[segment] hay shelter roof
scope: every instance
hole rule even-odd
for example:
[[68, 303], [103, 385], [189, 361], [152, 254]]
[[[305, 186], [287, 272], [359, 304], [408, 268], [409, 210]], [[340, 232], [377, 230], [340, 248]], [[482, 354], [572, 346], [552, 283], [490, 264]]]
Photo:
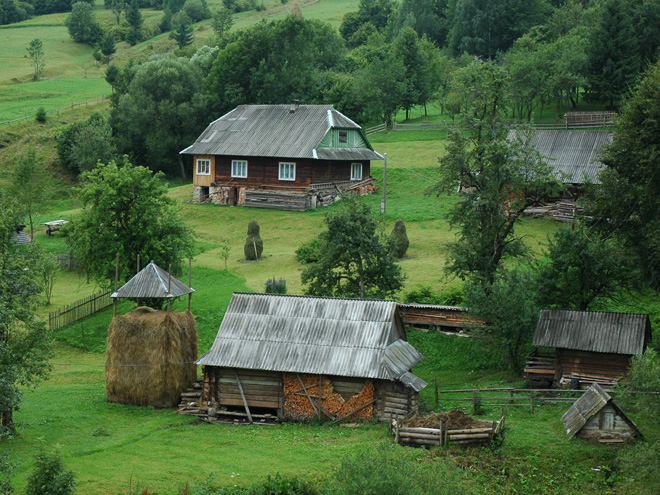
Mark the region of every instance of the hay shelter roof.
[[[111, 295], [112, 298], [172, 298], [193, 293], [194, 289], [190, 288], [186, 285], [174, 277], [171, 277], [171, 285], [169, 280], [170, 276], [168, 272], [159, 267], [152, 261], [123, 286]], [[170, 289], [168, 293], [168, 285]]]
[[573, 405], [562, 417], [564, 427], [570, 438], [576, 435], [585, 425], [588, 421], [602, 410], [608, 404], [613, 407], [618, 415], [636, 431], [638, 435], [641, 435], [635, 423], [626, 416], [623, 412], [613, 401], [611, 397], [595, 382], [580, 398], [575, 401]]
[[[563, 181], [568, 184], [582, 184], [586, 182], [599, 183], [598, 174], [604, 167], [598, 157], [602, 147], [611, 143], [612, 135], [609, 131], [562, 130], [542, 130], [534, 133], [531, 143], [547, 160], [557, 174], [564, 174]], [[516, 135], [516, 131], [512, 129], [509, 133], [509, 139], [513, 139]]]
[[638, 314], [560, 310], [545, 309], [541, 310], [533, 341], [533, 346], [552, 347], [585, 351], [629, 355], [642, 354], [651, 337], [651, 326], [649, 316], [645, 314]]
[[395, 302], [247, 293], [234, 293], [211, 349], [198, 360], [197, 364], [232, 368], [393, 380], [398, 380], [418, 391], [428, 384], [408, 371], [424, 357], [417, 349], [407, 342], [404, 327]]

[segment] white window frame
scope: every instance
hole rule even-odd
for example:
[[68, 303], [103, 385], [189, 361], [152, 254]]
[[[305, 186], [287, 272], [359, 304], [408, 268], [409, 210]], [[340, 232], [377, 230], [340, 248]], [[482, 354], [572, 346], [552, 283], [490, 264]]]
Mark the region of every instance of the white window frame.
[[[353, 162], [355, 163], [351, 163], [351, 179], [349, 180], [362, 180], [363, 164], [358, 162]], [[359, 176], [354, 172], [359, 169]]]
[[248, 178], [248, 164], [247, 160], [232, 160], [231, 177], [234, 178]]
[[278, 177], [280, 181], [296, 181], [296, 162], [279, 162]]
[[[209, 159], [204, 159], [198, 158], [196, 161], [196, 171], [197, 175], [211, 175], [211, 160]], [[207, 171], [202, 171], [202, 167]]]

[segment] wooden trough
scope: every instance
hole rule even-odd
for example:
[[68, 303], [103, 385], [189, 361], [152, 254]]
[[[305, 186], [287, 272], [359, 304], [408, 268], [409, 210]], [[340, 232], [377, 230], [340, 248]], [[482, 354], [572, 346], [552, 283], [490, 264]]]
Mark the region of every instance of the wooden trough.
[[404, 426], [406, 421], [401, 421], [397, 418], [391, 421], [391, 431], [394, 436], [396, 443], [408, 446], [423, 447], [451, 445], [476, 446], [490, 445], [497, 436], [501, 435], [505, 422], [505, 416], [503, 413], [498, 421], [480, 421], [481, 427], [463, 428], [448, 428], [439, 421], [438, 428]]

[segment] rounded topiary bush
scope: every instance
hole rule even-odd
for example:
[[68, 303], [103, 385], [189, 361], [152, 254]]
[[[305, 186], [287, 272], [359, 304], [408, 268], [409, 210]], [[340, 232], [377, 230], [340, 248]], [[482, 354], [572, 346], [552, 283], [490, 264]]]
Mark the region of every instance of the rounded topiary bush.
[[403, 258], [405, 255], [409, 246], [409, 240], [407, 236], [406, 229], [404, 222], [400, 219], [395, 222], [394, 228], [392, 232], [392, 236], [394, 240], [393, 253], [397, 258]]
[[250, 221], [248, 228], [248, 233], [244, 248], [244, 252], [246, 260], [256, 260], [260, 258], [263, 251], [263, 242], [260, 236], [260, 228], [258, 222], [254, 219]]

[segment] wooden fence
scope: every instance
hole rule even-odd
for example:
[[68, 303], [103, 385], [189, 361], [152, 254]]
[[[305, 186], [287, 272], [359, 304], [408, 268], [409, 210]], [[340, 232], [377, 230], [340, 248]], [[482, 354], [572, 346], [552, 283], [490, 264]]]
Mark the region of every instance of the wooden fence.
[[[447, 390], [438, 390], [436, 379], [435, 388], [435, 403], [437, 409], [440, 401], [445, 402], [472, 402], [473, 412], [482, 407], [528, 407], [533, 414], [535, 407], [544, 406], [554, 408], [566, 408], [565, 403], [572, 404], [587, 390], [551, 389], [498, 388]], [[633, 392], [633, 394], [660, 395], [660, 392]], [[441, 395], [454, 395], [455, 397], [440, 398]], [[551, 406], [548, 404], [565, 404]], [[615, 393], [610, 391], [610, 396]]]
[[62, 327], [75, 322], [93, 314], [111, 305], [113, 301], [110, 296], [111, 291], [100, 294], [93, 294], [77, 301], [69, 305], [60, 308], [53, 312], [49, 312], [49, 327], [51, 331], [55, 331]]
[[[59, 113], [59, 111], [64, 110], [78, 106], [91, 104], [99, 102], [109, 98], [111, 96], [107, 95], [100, 98], [91, 100], [86, 100], [81, 102], [75, 103], [72, 101], [71, 105], [69, 106], [46, 112], [48, 114]], [[32, 118], [36, 116], [36, 114], [29, 114], [19, 118], [10, 120], [0, 121], [0, 125], [6, 124], [9, 125], [13, 123]]]
[[365, 129], [365, 133], [367, 136], [380, 132], [386, 132], [387, 130], [387, 125], [384, 123]]

